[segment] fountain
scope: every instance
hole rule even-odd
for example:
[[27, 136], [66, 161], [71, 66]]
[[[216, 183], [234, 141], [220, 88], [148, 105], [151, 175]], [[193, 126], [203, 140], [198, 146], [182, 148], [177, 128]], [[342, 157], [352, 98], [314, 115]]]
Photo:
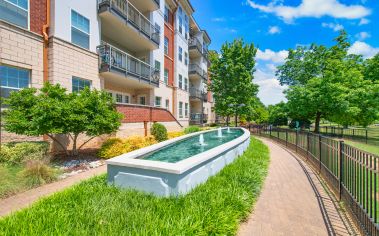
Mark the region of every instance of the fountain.
[[199, 142], [201, 146], [204, 146], [205, 145], [204, 138], [203, 134], [200, 134], [199, 138]]
[[227, 127], [227, 133], [230, 133], [230, 127]]
[[220, 127], [218, 128], [217, 137], [221, 138], [222, 136], [222, 128]]

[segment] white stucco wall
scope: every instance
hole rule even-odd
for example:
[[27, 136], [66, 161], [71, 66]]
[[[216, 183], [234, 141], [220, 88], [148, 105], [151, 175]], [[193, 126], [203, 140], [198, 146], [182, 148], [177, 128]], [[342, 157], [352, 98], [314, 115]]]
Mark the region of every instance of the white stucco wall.
[[96, 48], [100, 43], [100, 26], [98, 18], [97, 9], [97, 1], [91, 0], [93, 1], [85, 0], [87, 1], [67, 0], [51, 0], [51, 21], [50, 34], [66, 41], [71, 42], [71, 10], [75, 11], [87, 18], [90, 22], [90, 51], [96, 52]]

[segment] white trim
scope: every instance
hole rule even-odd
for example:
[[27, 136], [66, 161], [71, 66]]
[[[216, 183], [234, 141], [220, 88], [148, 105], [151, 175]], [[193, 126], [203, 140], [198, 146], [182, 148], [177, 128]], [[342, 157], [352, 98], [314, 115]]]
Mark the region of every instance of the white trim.
[[[27, 30], [30, 30], [30, 0], [27, 0], [28, 8], [29, 9], [26, 9], [11, 2], [7, 0], [3, 0], [9, 4], [14, 6], [15, 7], [19, 8], [19, 9], [27, 11], [27, 16], [28, 14], [27, 19], [28, 17], [27, 22]], [[17, 25], [18, 26], [22, 28], [24, 27]]]
[[[91, 50], [91, 22], [90, 18], [87, 17], [70, 7], [70, 20], [69, 18], [70, 24], [70, 28], [69, 32], [70, 36], [70, 43], [71, 43], [79, 47], [87, 50]], [[87, 33], [83, 31], [72, 25], [72, 11], [74, 11], [78, 14], [85, 18], [89, 21], [89, 33]], [[77, 44], [72, 42], [72, 28], [76, 28], [75, 29], [80, 31], [85, 34], [87, 34], [89, 38], [88, 39], [89, 43], [88, 48], [85, 48]]]

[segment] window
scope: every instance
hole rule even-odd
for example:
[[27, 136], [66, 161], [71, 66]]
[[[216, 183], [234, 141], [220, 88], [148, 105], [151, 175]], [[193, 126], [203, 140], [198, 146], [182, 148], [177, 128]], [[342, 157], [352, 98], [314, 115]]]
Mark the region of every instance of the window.
[[161, 107], [161, 102], [162, 98], [157, 96], [155, 98], [155, 106], [157, 107]]
[[183, 89], [183, 78], [181, 74], [179, 74], [179, 79], [178, 84], [179, 82], [178, 87], [181, 89]]
[[89, 25], [89, 20], [83, 16], [76, 12], [72, 10], [71, 13], [71, 41], [72, 43], [84, 48], [89, 49], [89, 32], [90, 34]]
[[183, 58], [183, 54], [182, 56], [183, 52], [183, 51], [181, 47], [179, 45], [179, 59], [182, 63]]
[[183, 118], [183, 102], [179, 102], [179, 118]]
[[92, 81], [83, 79], [76, 77], [72, 77], [72, 92], [79, 92], [85, 88], [88, 87], [90, 88], [91, 86], [91, 82]]
[[164, 39], [164, 54], [167, 55], [168, 55], [169, 51], [169, 45], [168, 47], [169, 41], [169, 40], [166, 36]]
[[155, 60], [155, 69], [159, 71], [162, 71], [160, 70], [161, 64], [159, 61]]
[[121, 103], [123, 102], [123, 95], [121, 94], [116, 94], [116, 102]]
[[185, 103], [185, 116], [187, 119], [189, 112], [189, 104], [187, 103]]
[[180, 5], [178, 8], [178, 9], [180, 16], [182, 13], [182, 9]]
[[188, 91], [188, 78], [185, 78], [184, 81], [184, 90]]
[[169, 23], [169, 10], [167, 6], [165, 6], [164, 11], [164, 19], [166, 23]]
[[168, 85], [169, 75], [169, 71], [166, 69], [164, 69], [164, 82], [167, 86]]
[[125, 103], [129, 103], [131, 101], [129, 99], [129, 95], [125, 95]]
[[187, 40], [188, 39], [189, 31], [189, 22], [188, 17], [189, 16], [185, 15], [185, 21], [184, 25], [185, 31], [185, 39]]
[[30, 79], [30, 72], [29, 70], [13, 67], [2, 65], [0, 65], [0, 78], [1, 82], [0, 89], [1, 89], [0, 93], [2, 98], [8, 98], [11, 92], [20, 90], [20, 89], [29, 87]]
[[169, 109], [169, 99], [166, 99], [165, 102], [165, 106], [168, 111]]
[[6, 21], [24, 28], [28, 29], [29, 23], [28, 25], [29, 17], [29, 11], [28, 0], [0, 0], [0, 19]]
[[182, 35], [183, 30], [182, 29], [183, 21], [182, 23], [182, 18], [183, 17], [179, 16], [179, 31]]
[[185, 52], [185, 56], [184, 61], [185, 59], [185, 65], [188, 65], [188, 54], [189, 53]]
[[144, 105], [146, 105], [146, 97], [144, 96], [140, 96], [139, 99], [139, 104]]

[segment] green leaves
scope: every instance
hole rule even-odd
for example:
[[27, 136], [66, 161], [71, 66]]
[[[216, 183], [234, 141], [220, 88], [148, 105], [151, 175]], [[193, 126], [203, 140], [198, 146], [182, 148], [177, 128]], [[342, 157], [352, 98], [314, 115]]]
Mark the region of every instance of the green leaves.
[[5, 130], [19, 134], [36, 136], [45, 134], [50, 136], [58, 134], [70, 134], [75, 144], [73, 149], [76, 150], [76, 139], [79, 134], [85, 134], [90, 137], [111, 133], [116, 131], [121, 124], [122, 115], [116, 111], [112, 100], [109, 95], [103, 92], [87, 88], [78, 93], [74, 93], [68, 94], [66, 89], [58, 85], [52, 85], [47, 82], [39, 92], [34, 88], [27, 88], [11, 94], [6, 101], [8, 108], [5, 113]]

